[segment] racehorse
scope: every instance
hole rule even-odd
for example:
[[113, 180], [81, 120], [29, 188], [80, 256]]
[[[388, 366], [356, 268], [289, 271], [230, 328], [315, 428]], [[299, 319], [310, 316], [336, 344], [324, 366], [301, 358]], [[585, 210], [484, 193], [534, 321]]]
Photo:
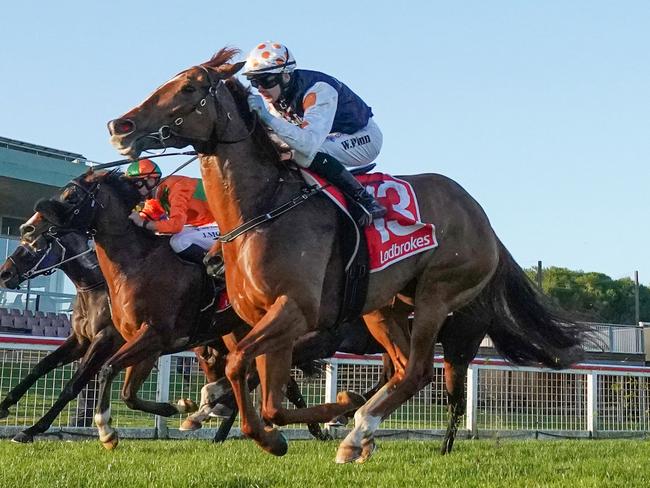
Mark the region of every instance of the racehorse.
[[[135, 160], [143, 150], [191, 145], [199, 152], [203, 180], [210, 207], [223, 234], [230, 239], [222, 238], [228, 292], [235, 310], [253, 328], [228, 355], [226, 370], [242, 416], [242, 431], [270, 454], [285, 455], [289, 445], [278, 430], [263, 425], [246, 387], [247, 370], [255, 359], [262, 386], [262, 416], [277, 425], [309, 421], [326, 421], [350, 409], [355, 400], [342, 393], [334, 403], [297, 410], [283, 409], [281, 390], [289, 374], [294, 339], [314, 329], [330, 327], [339, 315], [343, 284], [343, 260], [337, 248], [343, 225], [335, 207], [320, 193], [286, 213], [278, 211], [300, 195], [305, 185], [302, 179], [286, 165], [281, 163], [267, 131], [247, 109], [248, 91], [233, 77], [244, 64], [228, 62], [238, 51], [224, 48], [209, 61], [187, 69], [159, 87], [144, 102], [108, 124], [112, 143], [121, 154]], [[519, 363], [540, 363], [556, 368], [567, 367], [581, 357], [585, 330], [576, 323], [561, 320], [541, 303], [537, 292], [496, 235], [483, 209], [458, 183], [438, 174], [399, 176], [415, 189], [422, 222], [434, 222], [440, 246], [400, 261], [370, 276], [363, 314], [371, 333], [389, 354], [396, 372], [389, 382], [355, 413], [355, 427], [339, 445], [336, 462], [366, 461], [375, 449], [374, 434], [381, 421], [431, 381], [433, 371], [432, 358], [434, 345], [447, 315], [478, 299], [491, 314], [486, 318]], [[390, 304], [397, 299], [413, 305], [415, 313], [409, 336], [404, 333]]]
[[125, 342], [112, 323], [105, 282], [98, 265], [96, 257], [84, 235], [73, 233], [55, 236], [44, 233], [33, 239], [25, 236], [30, 230], [43, 226], [43, 220], [37, 212], [21, 228], [22, 238], [20, 244], [0, 269], [0, 287], [16, 288], [26, 279], [39, 274], [47, 268], [54, 269], [58, 266], [67, 275], [76, 287], [77, 297], [72, 312], [71, 325], [72, 333], [60, 346], [37, 363], [32, 369], [7, 395], [0, 403], [0, 419], [8, 416], [10, 407], [16, 404], [36, 381], [54, 369], [82, 358], [79, 366], [47, 413], [32, 426], [17, 434], [12, 440], [19, 442], [32, 442], [35, 436], [45, 432], [68, 403], [73, 400], [96, 374], [104, 363]]
[[[57, 349], [37, 363], [30, 373], [12, 389], [0, 403], [0, 418], [6, 417], [11, 406], [16, 404], [37, 380], [54, 369], [83, 357], [77, 370], [60, 394], [59, 398], [47, 413], [32, 426], [17, 434], [12, 440], [23, 443], [32, 442], [35, 436], [46, 432], [66, 404], [73, 400], [99, 370], [109, 356], [118, 350], [124, 341], [111, 320], [107, 289], [94, 251], [89, 245], [85, 234], [70, 231], [59, 235], [54, 234], [50, 223], [44, 220], [40, 214], [36, 212], [21, 228], [22, 237], [19, 246], [0, 268], [0, 287], [17, 288], [24, 280], [60, 268], [71, 280], [76, 287], [77, 297], [72, 314], [72, 332], [69, 338]], [[223, 367], [213, 361], [209, 362], [200, 361], [201, 369], [210, 383], [223, 377]], [[307, 405], [293, 378], [286, 398], [299, 408]], [[121, 399], [131, 408], [136, 408], [138, 403], [132, 396], [136, 393], [129, 385], [132, 375], [127, 375]], [[318, 424], [309, 424], [308, 428], [314, 437], [323, 440], [328, 438]], [[209, 349], [216, 351], [222, 341], [215, 341]], [[225, 420], [219, 431], [230, 430]], [[310, 360], [306, 357], [302, 368], [310, 366]], [[197, 358], [202, 358], [197, 350]]]
[[[71, 233], [80, 232], [93, 234], [95, 240], [99, 265], [106, 278], [114, 324], [127, 342], [108, 358], [100, 372], [100, 399], [95, 417], [102, 443], [108, 450], [116, 447], [119, 441], [117, 432], [110, 425], [110, 385], [117, 373], [126, 366], [127, 370], [122, 396], [130, 408], [165, 416], [196, 411], [196, 405], [190, 400], [181, 398], [176, 405], [139, 399], [136, 394], [160, 355], [177, 352], [205, 344], [221, 349], [223, 336], [249, 327], [229, 307], [221, 311], [215, 311], [216, 289], [201, 266], [181, 260], [171, 249], [167, 237], [159, 237], [132, 225], [127, 216], [141, 198], [132, 180], [117, 173], [95, 173], [91, 172], [74, 180], [52, 199], [39, 201], [35, 207], [44, 218], [45, 225], [28, 227], [23, 237], [35, 240], [47, 232]], [[306, 404], [296, 386], [288, 389], [288, 399], [298, 407]], [[222, 381], [217, 381], [210, 393], [216, 400], [228, 392]], [[312, 435], [321, 439], [327, 438], [315, 422], [306, 422]], [[203, 370], [209, 378], [220, 377], [217, 364]], [[314, 358], [305, 358], [304, 367]], [[159, 288], [152, 293], [152, 285]]]

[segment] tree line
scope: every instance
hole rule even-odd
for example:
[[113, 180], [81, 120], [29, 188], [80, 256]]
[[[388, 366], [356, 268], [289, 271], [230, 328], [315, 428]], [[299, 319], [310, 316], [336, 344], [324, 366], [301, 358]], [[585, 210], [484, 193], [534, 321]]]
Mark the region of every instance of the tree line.
[[[577, 271], [558, 267], [550, 267], [542, 269], [542, 288], [545, 295], [566, 311], [576, 314], [583, 320], [622, 324], [635, 324], [635, 282], [629, 278], [614, 279], [602, 273]], [[650, 322], [650, 288], [640, 285], [639, 289], [640, 321]], [[528, 276], [536, 283], [537, 279], [537, 269], [533, 267], [525, 270]]]

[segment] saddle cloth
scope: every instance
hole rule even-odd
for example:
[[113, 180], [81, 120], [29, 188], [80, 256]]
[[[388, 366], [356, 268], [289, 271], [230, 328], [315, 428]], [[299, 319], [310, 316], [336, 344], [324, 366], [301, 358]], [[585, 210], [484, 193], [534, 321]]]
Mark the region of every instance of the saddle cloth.
[[[372, 173], [355, 176], [360, 182], [388, 211], [383, 219], [375, 219], [372, 224], [364, 229], [368, 247], [370, 272], [380, 271], [401, 260], [438, 246], [434, 224], [421, 222], [419, 208], [414, 190], [408, 182], [383, 173]], [[323, 178], [308, 170], [301, 169], [302, 174], [308, 184], [326, 188], [322, 191], [351, 219], [347, 202], [342, 193]]]

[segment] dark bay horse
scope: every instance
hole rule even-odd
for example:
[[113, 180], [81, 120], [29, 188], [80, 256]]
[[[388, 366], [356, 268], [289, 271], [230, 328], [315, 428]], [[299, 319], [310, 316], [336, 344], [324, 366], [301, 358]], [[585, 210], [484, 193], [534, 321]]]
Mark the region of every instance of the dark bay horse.
[[[389, 382], [355, 413], [355, 427], [339, 446], [336, 462], [365, 461], [374, 451], [374, 433], [383, 419], [431, 381], [433, 348], [447, 315], [475, 301], [484, 304], [492, 332], [508, 345], [511, 357], [521, 363], [540, 363], [556, 368], [567, 367], [581, 356], [585, 330], [573, 323], [560, 320], [541, 303], [535, 289], [495, 234], [482, 208], [459, 184], [439, 174], [401, 176], [416, 192], [422, 221], [435, 223], [440, 247], [403, 260], [371, 275], [363, 314], [371, 333], [389, 354], [396, 372]], [[293, 340], [313, 330], [332, 326], [339, 315], [343, 284], [343, 261], [338, 249], [342, 226], [336, 208], [320, 194], [291, 211], [240, 235], [223, 246], [227, 286], [235, 310], [253, 328], [228, 356], [226, 371], [242, 415], [242, 431], [267, 451], [282, 456], [289, 446], [280, 432], [263, 424], [246, 389], [246, 373], [255, 359], [262, 386], [262, 416], [277, 425], [331, 419], [355, 406], [352, 398], [342, 393], [335, 403], [298, 410], [283, 409], [281, 390], [289, 375]], [[159, 87], [143, 103], [108, 124], [112, 142], [122, 155], [136, 159], [144, 149], [193, 146], [200, 154], [202, 175], [211, 210], [224, 235], [296, 198], [304, 184], [294, 171], [281, 164], [267, 132], [248, 111], [246, 89], [233, 77], [244, 63], [228, 63], [237, 51], [223, 48], [210, 61], [187, 69]], [[409, 335], [405, 333], [391, 304], [397, 299], [414, 306], [415, 314]]]
[[[68, 403], [73, 400], [96, 374], [104, 363], [125, 341], [114, 327], [111, 319], [106, 286], [94, 252], [89, 248], [86, 236], [69, 232], [59, 237], [40, 234], [35, 240], [24, 236], [17, 248], [0, 269], [0, 287], [17, 288], [23, 281], [46, 267], [58, 266], [71, 280], [76, 287], [77, 295], [72, 314], [71, 323], [72, 333], [60, 346], [37, 363], [32, 369], [7, 395], [0, 403], [0, 418], [7, 417], [10, 407], [16, 404], [36, 381], [56, 368], [80, 359], [80, 364], [49, 411], [32, 426], [17, 434], [12, 440], [19, 442], [32, 442], [35, 436], [45, 432]], [[22, 234], [38, 227], [49, 227], [37, 213], [21, 227]]]

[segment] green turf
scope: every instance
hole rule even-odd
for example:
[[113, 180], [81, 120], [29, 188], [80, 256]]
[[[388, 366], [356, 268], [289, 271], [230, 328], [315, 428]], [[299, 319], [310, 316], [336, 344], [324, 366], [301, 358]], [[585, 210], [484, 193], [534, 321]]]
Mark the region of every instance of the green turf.
[[363, 465], [337, 465], [332, 463], [338, 442], [292, 441], [287, 456], [276, 458], [261, 451], [250, 441], [231, 441], [219, 446], [202, 441], [140, 441], [124, 440], [115, 452], [104, 451], [97, 442], [66, 442], [44, 441], [31, 445], [17, 445], [0, 440], [0, 485], [5, 486], [54, 487], [163, 487], [167, 486], [198, 487], [347, 487], [453, 487], [528, 487], [533, 486], [578, 487], [633, 487], [650, 486], [650, 440], [554, 441], [458, 441], [453, 455], [442, 457], [437, 453], [438, 442], [422, 441], [380, 441], [378, 450], [370, 461]]

